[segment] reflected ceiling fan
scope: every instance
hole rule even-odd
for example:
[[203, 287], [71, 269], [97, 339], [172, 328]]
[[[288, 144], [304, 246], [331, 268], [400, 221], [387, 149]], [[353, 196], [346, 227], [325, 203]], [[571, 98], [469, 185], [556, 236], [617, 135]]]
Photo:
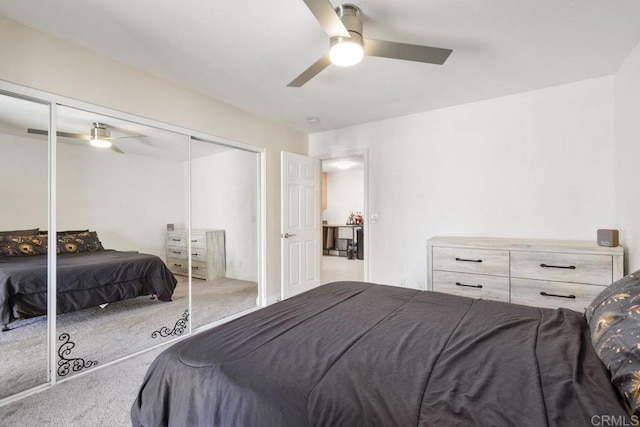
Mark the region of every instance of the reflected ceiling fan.
[[[126, 154], [111, 142], [115, 139], [132, 138], [146, 137], [143, 135], [133, 135], [114, 137], [110, 137], [110, 128], [107, 124], [96, 122], [94, 122], [89, 135], [73, 133], [63, 132], [58, 131], [56, 136], [68, 138], [85, 140], [89, 141], [90, 145], [99, 148], [110, 148], [114, 151], [122, 154]], [[48, 131], [44, 130], [28, 128], [26, 132], [33, 134], [48, 135]], [[111, 128], [115, 128], [112, 125]]]
[[334, 8], [328, 0], [303, 0], [330, 38], [330, 50], [301, 74], [288, 84], [289, 87], [300, 87], [311, 79], [332, 63], [341, 66], [355, 65], [361, 61], [364, 55], [421, 62], [442, 65], [452, 52], [452, 50], [427, 46], [417, 45], [370, 39], [364, 39], [362, 22], [360, 18], [361, 12], [359, 8], [352, 4], [342, 4]]

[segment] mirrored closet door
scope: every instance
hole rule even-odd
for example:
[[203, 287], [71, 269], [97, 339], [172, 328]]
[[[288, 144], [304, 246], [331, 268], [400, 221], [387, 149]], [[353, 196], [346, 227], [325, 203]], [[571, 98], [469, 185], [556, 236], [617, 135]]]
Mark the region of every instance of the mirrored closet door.
[[57, 112], [57, 242], [57, 313], [58, 377], [66, 377], [146, 349], [189, 332], [189, 282], [178, 282], [166, 264], [168, 255], [167, 224], [184, 228], [188, 225], [187, 194], [188, 136], [116, 118], [59, 105]]
[[200, 138], [192, 138], [190, 173], [191, 188], [192, 262], [193, 327], [197, 328], [256, 306], [258, 294], [259, 256], [258, 224], [259, 212], [259, 154]]
[[45, 93], [39, 100], [0, 91], [0, 297], [3, 332], [0, 336], [0, 402], [9, 400], [12, 396], [64, 380], [171, 341], [257, 305], [260, 270], [261, 182], [261, 152], [237, 144], [192, 137], [190, 131], [119, 113], [72, 102], [64, 106]]
[[49, 127], [49, 105], [0, 93], [0, 314], [3, 330], [0, 334], [0, 399], [1, 399], [49, 382], [47, 297], [48, 281], [47, 256], [48, 191], [48, 138], [44, 136], [28, 132], [32, 127], [46, 131]]

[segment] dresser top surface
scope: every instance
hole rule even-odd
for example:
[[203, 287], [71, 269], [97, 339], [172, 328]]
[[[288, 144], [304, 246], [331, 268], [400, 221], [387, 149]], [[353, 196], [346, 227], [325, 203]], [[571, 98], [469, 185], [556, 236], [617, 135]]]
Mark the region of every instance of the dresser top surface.
[[600, 246], [594, 241], [567, 240], [523, 239], [488, 237], [437, 236], [434, 236], [427, 240], [428, 246], [458, 247], [463, 248], [467, 247], [471, 248], [498, 249], [517, 251], [569, 252], [595, 254], [612, 255], [617, 255], [621, 256], [625, 253], [623, 246], [611, 247]]

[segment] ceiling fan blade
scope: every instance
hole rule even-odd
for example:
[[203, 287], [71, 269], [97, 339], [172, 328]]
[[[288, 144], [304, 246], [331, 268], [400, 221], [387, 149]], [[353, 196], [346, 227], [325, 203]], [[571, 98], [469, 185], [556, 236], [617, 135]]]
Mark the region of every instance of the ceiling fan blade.
[[42, 135], [48, 135], [48, 131], [44, 130], [28, 128], [27, 131], [27, 133]]
[[369, 39], [364, 39], [364, 51], [365, 55], [413, 61], [436, 64], [442, 65], [447, 59], [453, 50], [427, 46], [417, 45], [377, 40]]
[[288, 87], [300, 87], [303, 85], [323, 70], [331, 63], [328, 52], [318, 60], [297, 77], [290, 83], [289, 82]]
[[112, 144], [110, 148], [114, 151], [121, 154], [126, 154], [116, 146]]
[[328, 0], [304, 0], [304, 2], [311, 11], [325, 31], [331, 37], [341, 36], [342, 37], [350, 37], [349, 33], [335, 11], [334, 8]]
[[113, 138], [118, 138], [139, 137], [146, 137], [146, 135], [144, 135], [136, 133], [129, 129], [109, 124], [107, 129], [114, 130], [125, 135], [126, 136], [122, 136], [112, 137]]
[[117, 139], [134, 138], [143, 138], [148, 137], [145, 135], [130, 135], [126, 136], [120, 136], [104, 138], [102, 139], [113, 140]]
[[87, 141], [91, 140], [91, 136], [89, 135], [71, 133], [63, 132], [57, 132], [57, 136], [60, 136], [68, 138], [78, 139], [87, 140]]
[[[90, 135], [86, 135], [73, 133], [62, 132], [58, 131], [60, 132], [57, 132], [57, 136], [61, 136], [62, 137], [78, 139], [87, 140], [91, 140], [91, 136]], [[44, 136], [48, 135], [48, 131], [44, 130], [35, 129], [29, 128], [26, 132], [33, 134], [46, 135]]]

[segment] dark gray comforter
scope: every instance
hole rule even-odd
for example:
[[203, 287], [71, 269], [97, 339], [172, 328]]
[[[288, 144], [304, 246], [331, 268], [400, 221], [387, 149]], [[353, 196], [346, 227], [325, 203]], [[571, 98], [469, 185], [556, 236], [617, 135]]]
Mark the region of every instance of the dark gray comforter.
[[592, 349], [586, 324], [581, 314], [568, 310], [543, 309], [365, 283], [343, 282], [326, 285], [179, 342], [158, 356], [148, 371], [131, 412], [133, 426], [463, 426], [474, 425], [501, 426], [592, 426], [592, 417], [601, 415], [624, 416], [625, 412], [607, 372]]
[[[121, 251], [106, 250], [95, 252], [83, 252], [57, 255], [57, 313], [63, 313], [73, 311], [109, 302], [113, 302], [148, 294], [157, 294], [160, 300], [170, 301], [177, 282], [160, 258], [153, 255]], [[46, 314], [47, 306], [47, 255], [23, 257], [0, 257], [0, 320], [3, 326], [14, 320]]]

